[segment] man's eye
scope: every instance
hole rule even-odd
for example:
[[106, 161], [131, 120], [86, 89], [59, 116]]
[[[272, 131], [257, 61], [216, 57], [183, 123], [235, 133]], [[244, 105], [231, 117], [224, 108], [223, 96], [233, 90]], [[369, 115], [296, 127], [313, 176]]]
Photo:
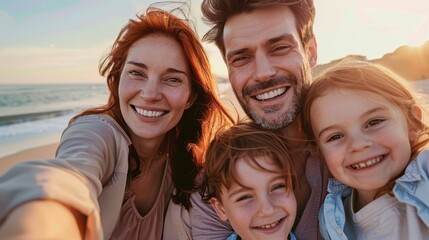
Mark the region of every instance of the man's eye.
[[240, 67], [246, 65], [246, 63], [248, 63], [250, 58], [247, 56], [238, 56], [233, 58], [232, 58], [228, 64], [230, 66], [236, 67]]
[[274, 52], [284, 51], [287, 50], [288, 50], [292, 47], [289, 45], [280, 45], [282, 46], [278, 46], [273, 49]]
[[287, 186], [283, 183], [278, 183], [280, 184], [277, 184], [272, 187], [272, 191], [281, 189], [285, 189], [286, 187]]

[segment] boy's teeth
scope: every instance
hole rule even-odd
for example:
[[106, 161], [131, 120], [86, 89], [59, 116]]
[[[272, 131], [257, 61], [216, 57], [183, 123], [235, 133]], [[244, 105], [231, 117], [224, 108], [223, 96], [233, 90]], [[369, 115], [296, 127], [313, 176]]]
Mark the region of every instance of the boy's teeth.
[[358, 163], [356, 164], [351, 164], [352, 168], [357, 170], [371, 166], [381, 161], [383, 157], [382, 156], [378, 156], [378, 157], [372, 159], [365, 162]]
[[286, 91], [286, 87], [282, 87], [262, 94], [256, 95], [256, 99], [261, 101], [273, 98], [282, 94]]
[[150, 111], [141, 109], [136, 107], [137, 108], [135, 108], [138, 113], [143, 116], [148, 117], [158, 117], [164, 114], [164, 112], [160, 111]]
[[275, 222], [271, 224], [259, 226], [259, 228], [265, 229], [269, 229], [274, 227], [280, 222], [278, 221]]

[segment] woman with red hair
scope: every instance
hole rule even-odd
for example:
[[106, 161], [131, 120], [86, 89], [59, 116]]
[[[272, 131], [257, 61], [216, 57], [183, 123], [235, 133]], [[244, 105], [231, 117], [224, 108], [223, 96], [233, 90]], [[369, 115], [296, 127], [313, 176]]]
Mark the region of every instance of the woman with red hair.
[[186, 209], [190, 208], [190, 195], [197, 187], [195, 179], [200, 169], [205, 148], [218, 126], [234, 122], [221, 103], [217, 94], [216, 84], [206, 55], [196, 35], [185, 21], [165, 11], [150, 7], [145, 13], [132, 20], [121, 30], [109, 53], [100, 64], [100, 73], [106, 77], [110, 95], [105, 105], [87, 110], [72, 119], [62, 136], [55, 159], [31, 161], [19, 164], [0, 177], [0, 236], [6, 239], [15, 238], [65, 239], [162, 239], [164, 221], [170, 200]]

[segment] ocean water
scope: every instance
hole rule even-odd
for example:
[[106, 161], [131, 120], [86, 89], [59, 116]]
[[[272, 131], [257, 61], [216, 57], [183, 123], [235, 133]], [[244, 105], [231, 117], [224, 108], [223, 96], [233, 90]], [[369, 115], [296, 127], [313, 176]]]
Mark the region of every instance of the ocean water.
[[[103, 84], [39, 84], [37, 85], [0, 85], [0, 157], [4, 156], [19, 150], [31, 147], [37, 146], [37, 136], [51, 136], [53, 142], [59, 141], [59, 135], [72, 117], [84, 109], [103, 104], [107, 101], [108, 95], [107, 87]], [[30, 139], [34, 138], [33, 143]]]
[[[58, 142], [61, 134], [71, 118], [78, 113], [87, 108], [101, 105], [107, 102], [108, 94], [107, 88], [104, 84], [74, 84], [20, 85], [0, 85], [0, 157], [8, 155], [21, 150], [52, 143]], [[429, 103], [429, 79], [416, 82], [412, 84], [418, 92], [424, 93], [427, 103]], [[218, 86], [220, 94], [230, 90], [230, 85], [226, 82], [219, 82]]]

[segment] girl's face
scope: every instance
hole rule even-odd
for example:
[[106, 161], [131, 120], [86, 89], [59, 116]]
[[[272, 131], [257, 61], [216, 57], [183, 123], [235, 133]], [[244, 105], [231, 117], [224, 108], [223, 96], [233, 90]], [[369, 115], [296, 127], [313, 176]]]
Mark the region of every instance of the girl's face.
[[313, 102], [310, 111], [313, 131], [319, 148], [325, 159], [328, 167], [334, 177], [339, 181], [357, 190], [359, 196], [368, 199], [373, 199], [378, 190], [383, 187], [391, 180], [397, 177], [406, 167], [409, 162], [411, 153], [410, 136], [413, 136], [408, 127], [407, 121], [402, 110], [396, 105], [379, 95], [368, 91], [341, 89], [336, 88], [328, 91]]
[[145, 37], [139, 40], [129, 49], [128, 56], [122, 71], [119, 86], [119, 97], [121, 112], [134, 137], [145, 139], [155, 139], [162, 140], [166, 133], [177, 125], [185, 110], [191, 106], [193, 102], [191, 87], [190, 71], [186, 58], [180, 45], [172, 38], [161, 35], [154, 34]]
[[221, 202], [213, 198], [211, 202], [220, 218], [225, 221], [228, 219], [234, 229], [243, 240], [276, 239], [285, 239], [289, 234], [292, 228], [296, 215], [297, 204], [293, 191], [286, 185], [284, 176], [280, 168], [275, 165], [271, 158], [263, 156], [254, 158], [265, 170], [259, 167], [251, 160], [247, 158], [238, 158], [234, 165], [234, 169], [237, 174], [237, 179], [242, 185], [233, 182], [229, 189], [224, 188], [221, 194]]

